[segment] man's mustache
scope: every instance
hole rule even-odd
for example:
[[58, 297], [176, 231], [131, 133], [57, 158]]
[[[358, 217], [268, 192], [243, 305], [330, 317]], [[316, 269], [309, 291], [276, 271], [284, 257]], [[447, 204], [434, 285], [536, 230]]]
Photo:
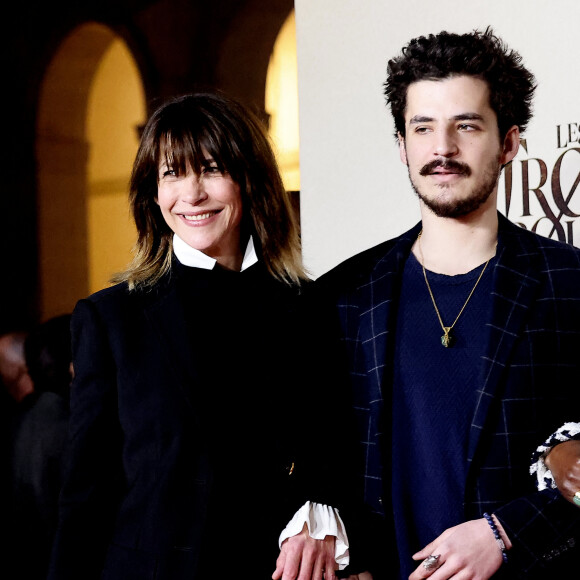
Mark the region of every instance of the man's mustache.
[[468, 165], [454, 160], [439, 159], [435, 159], [423, 166], [419, 172], [422, 177], [433, 173], [436, 169], [440, 168], [444, 170], [469, 176], [471, 175], [471, 170]]

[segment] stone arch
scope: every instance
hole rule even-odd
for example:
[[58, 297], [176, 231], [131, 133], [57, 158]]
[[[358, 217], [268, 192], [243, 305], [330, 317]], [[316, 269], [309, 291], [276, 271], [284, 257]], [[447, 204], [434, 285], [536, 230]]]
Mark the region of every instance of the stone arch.
[[265, 108], [268, 115], [270, 132], [276, 150], [278, 162], [287, 191], [300, 191], [298, 101], [298, 81], [295, 12], [291, 11], [283, 25], [276, 40], [270, 60], [267, 76], [266, 89]]
[[215, 75], [216, 85], [243, 100], [250, 106], [254, 107], [257, 113], [267, 119], [264, 103], [268, 66], [275, 42], [282, 26], [294, 8], [294, 0], [271, 0], [265, 10], [263, 0], [250, 0], [239, 15], [233, 21], [233, 27], [228, 33], [222, 45]]
[[[124, 42], [110, 28], [98, 23], [86, 23], [76, 28], [64, 39], [49, 64], [40, 89], [36, 133], [38, 237], [39, 269], [38, 276], [40, 317], [45, 318], [71, 311], [76, 301], [95, 289], [91, 279], [91, 235], [90, 218], [91, 194], [107, 188], [102, 183], [114, 181], [113, 171], [102, 158], [102, 144], [95, 143], [91, 130], [95, 108], [100, 105], [94, 98], [95, 82], [107, 61], [107, 56], [116, 44]], [[117, 120], [114, 102], [111, 108], [112, 124]], [[122, 81], [111, 92], [123, 93]], [[103, 128], [106, 139], [111, 134]], [[130, 171], [130, 164], [125, 170], [127, 175]], [[115, 179], [123, 181], [119, 174]]]

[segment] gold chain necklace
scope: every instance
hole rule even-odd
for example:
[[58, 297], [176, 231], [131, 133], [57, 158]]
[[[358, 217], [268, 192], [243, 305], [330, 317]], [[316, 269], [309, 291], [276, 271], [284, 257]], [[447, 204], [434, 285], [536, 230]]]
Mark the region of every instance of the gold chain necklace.
[[443, 322], [427, 277], [421, 245], [421, 241], [422, 229], [417, 236], [419, 253], [421, 258], [421, 263], [424, 279], [440, 324], [444, 334], [441, 338], [442, 345], [447, 348], [452, 346], [453, 338], [450, 333], [460, 317], [473, 294], [485, 271], [491, 259], [488, 259], [479, 275], [479, 276], [461, 309], [451, 326], [445, 326]]

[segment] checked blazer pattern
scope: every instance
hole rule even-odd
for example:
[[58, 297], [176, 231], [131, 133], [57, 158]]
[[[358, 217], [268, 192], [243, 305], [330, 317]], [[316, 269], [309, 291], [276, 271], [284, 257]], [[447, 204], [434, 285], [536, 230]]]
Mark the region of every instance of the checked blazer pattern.
[[[479, 380], [475, 386], [477, 401], [468, 435], [468, 476], [463, 501], [466, 520], [481, 517], [484, 512], [495, 512], [514, 544], [510, 557], [511, 577], [529, 578], [533, 571], [557, 566], [580, 551], [580, 511], [553, 490], [538, 492], [528, 470], [534, 449], [564, 422], [578, 420], [580, 391], [580, 249], [539, 236], [513, 224], [499, 214], [498, 254], [493, 273], [492, 309], [487, 349], [482, 353]], [[372, 511], [388, 516], [391, 396], [397, 307], [403, 267], [421, 227], [419, 223], [403, 235], [350, 258], [318, 280], [320, 294], [333, 303], [339, 320], [341, 338], [350, 371], [350, 384], [364, 458], [365, 501]]]

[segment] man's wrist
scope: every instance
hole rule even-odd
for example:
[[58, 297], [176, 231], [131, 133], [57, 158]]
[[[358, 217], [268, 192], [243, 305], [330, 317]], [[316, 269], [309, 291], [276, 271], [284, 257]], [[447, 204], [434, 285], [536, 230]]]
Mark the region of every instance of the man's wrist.
[[512, 548], [512, 544], [510, 540], [501, 523], [495, 514], [491, 514], [491, 516], [505, 545], [507, 550], [508, 550]]
[[505, 564], [508, 560], [506, 551], [512, 547], [511, 541], [510, 541], [501, 524], [494, 514], [483, 513], [483, 515], [487, 522], [494, 536], [494, 538], [501, 552], [502, 559]]

